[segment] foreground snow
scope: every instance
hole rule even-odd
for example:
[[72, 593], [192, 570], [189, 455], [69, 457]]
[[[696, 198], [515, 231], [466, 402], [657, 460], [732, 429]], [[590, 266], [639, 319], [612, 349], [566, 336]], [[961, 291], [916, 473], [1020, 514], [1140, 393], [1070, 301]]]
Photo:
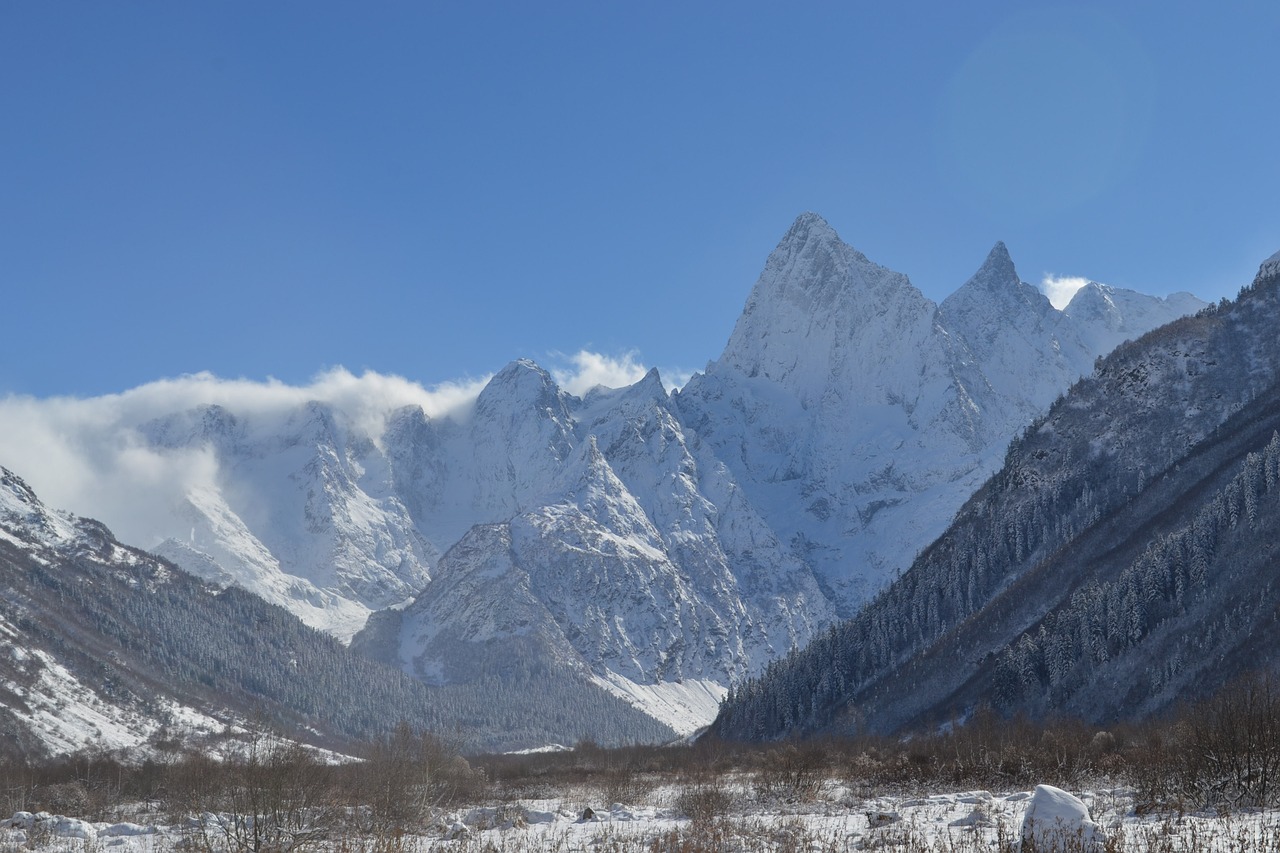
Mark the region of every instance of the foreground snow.
[[[1053, 788], [1007, 793], [972, 791], [911, 796], [863, 796], [843, 785], [827, 783], [811, 801], [763, 803], [746, 789], [710, 782], [711, 788], [661, 787], [643, 797], [644, 805], [601, 804], [597, 789], [583, 789], [555, 799], [530, 799], [442, 812], [428, 832], [404, 839], [404, 849], [450, 851], [552, 851], [714, 849], [760, 851], [881, 849], [919, 851], [1018, 851], [1025, 817], [1035, 801], [1051, 802], [1058, 817], [1084, 806], [1097, 827], [1084, 835], [1095, 837], [1096, 845], [1082, 842], [1080, 833], [1072, 833], [1064, 850], [1116, 850], [1259, 851], [1280, 849], [1280, 810], [1233, 815], [1136, 815], [1132, 789], [1105, 789], [1079, 793], [1079, 800]], [[66, 816], [20, 812], [0, 824], [0, 850], [119, 851], [218, 850], [231, 849], [221, 828], [229, 824], [230, 816], [209, 814], [174, 824], [150, 822], [145, 814], [134, 815], [134, 822], [94, 823]], [[695, 821], [686, 816], [708, 789], [723, 793], [724, 815], [705, 815]], [[355, 850], [376, 848], [375, 840], [333, 836], [309, 849]]]

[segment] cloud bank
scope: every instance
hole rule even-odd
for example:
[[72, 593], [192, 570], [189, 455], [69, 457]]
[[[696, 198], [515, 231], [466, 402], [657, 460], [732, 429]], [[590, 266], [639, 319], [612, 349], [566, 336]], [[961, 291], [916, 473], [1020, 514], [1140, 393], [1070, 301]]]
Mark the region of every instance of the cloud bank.
[[[643, 378], [650, 368], [641, 361], [637, 352], [629, 351], [615, 357], [586, 350], [581, 350], [573, 355], [553, 354], [553, 359], [567, 363], [563, 366], [551, 368], [549, 372], [563, 390], [580, 397], [595, 387], [618, 388], [633, 384]], [[691, 371], [667, 368], [659, 371], [664, 387], [668, 390], [681, 387], [693, 376]]]
[[[191, 489], [217, 486], [218, 462], [208, 449], [158, 449], [148, 445], [138, 428], [156, 419], [208, 405], [221, 405], [256, 431], [278, 430], [299, 408], [312, 401], [328, 404], [353, 428], [376, 438], [383, 433], [389, 415], [406, 406], [419, 406], [429, 418], [464, 416], [490, 377], [425, 386], [402, 377], [369, 372], [357, 375], [339, 367], [319, 374], [309, 383], [294, 386], [274, 380], [225, 379], [206, 373], [159, 380], [116, 394], [90, 398], [9, 396], [0, 400], [0, 464], [25, 479], [48, 506], [103, 520], [123, 542], [150, 548], [175, 529], [175, 510]], [[579, 396], [598, 384], [616, 388], [640, 380], [647, 369], [633, 352], [614, 357], [584, 350], [565, 358], [565, 367], [551, 371], [558, 384]]]
[[580, 397], [592, 388], [600, 385], [610, 388], [618, 388], [633, 384], [643, 378], [648, 369], [638, 359], [638, 354], [633, 351], [614, 357], [585, 350], [581, 350], [572, 356], [554, 356], [569, 361], [569, 366], [550, 369], [551, 373], [556, 382], [563, 390]]

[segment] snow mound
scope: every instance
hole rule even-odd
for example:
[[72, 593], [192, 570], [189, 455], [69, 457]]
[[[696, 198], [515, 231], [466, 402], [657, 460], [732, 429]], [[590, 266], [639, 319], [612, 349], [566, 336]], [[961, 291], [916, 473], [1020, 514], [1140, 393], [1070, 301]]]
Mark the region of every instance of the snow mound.
[[1101, 827], [1091, 820], [1086, 804], [1074, 795], [1053, 786], [1037, 785], [1023, 818], [1021, 833], [1023, 850], [1044, 853], [1051, 851], [1090, 851], [1101, 850], [1105, 841], [1105, 835]]

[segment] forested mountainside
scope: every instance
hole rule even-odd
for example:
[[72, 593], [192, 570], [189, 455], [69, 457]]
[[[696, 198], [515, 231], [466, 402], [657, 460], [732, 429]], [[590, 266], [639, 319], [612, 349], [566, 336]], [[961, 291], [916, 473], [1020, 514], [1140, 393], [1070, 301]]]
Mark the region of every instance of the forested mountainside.
[[220, 591], [151, 555], [117, 543], [102, 524], [47, 509], [15, 474], [0, 468], [0, 738], [10, 751], [30, 755], [86, 748], [135, 747], [153, 738], [215, 735], [234, 722], [263, 721], [304, 742], [338, 746], [386, 733], [400, 721], [451, 737], [472, 748], [537, 745], [566, 730], [603, 736], [613, 742], [673, 735], [622, 702], [598, 689], [593, 696], [577, 690], [568, 704], [557, 683], [540, 683], [534, 673], [521, 673], [502, 689], [519, 692], [498, 710], [488, 695], [479, 697], [458, 689], [432, 691], [397, 670], [377, 665], [347, 650], [335, 639], [304, 625], [291, 613], [235, 586]]
[[1121, 346], [1010, 445], [1003, 468], [964, 506], [951, 527], [864, 611], [731, 693], [712, 728], [720, 736], [744, 739], [865, 729], [885, 731], [962, 718], [980, 704], [1036, 714], [1073, 713], [1098, 721], [1153, 712], [1182, 697], [1210, 690], [1240, 672], [1274, 661], [1278, 634], [1275, 615], [1277, 484], [1280, 471], [1280, 260], [1270, 258], [1236, 301], [1210, 308]]

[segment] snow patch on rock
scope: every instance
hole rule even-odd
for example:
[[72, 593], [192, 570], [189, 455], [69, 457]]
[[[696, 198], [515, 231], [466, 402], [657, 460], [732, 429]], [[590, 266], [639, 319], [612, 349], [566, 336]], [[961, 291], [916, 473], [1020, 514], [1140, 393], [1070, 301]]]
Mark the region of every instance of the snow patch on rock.
[[607, 669], [602, 675], [594, 675], [592, 680], [601, 687], [669, 726], [683, 737], [690, 735], [710, 724], [718, 712], [720, 703], [727, 693], [727, 688], [717, 681], [706, 679], [687, 679], [677, 682], [672, 681], [647, 684], [638, 683]]

